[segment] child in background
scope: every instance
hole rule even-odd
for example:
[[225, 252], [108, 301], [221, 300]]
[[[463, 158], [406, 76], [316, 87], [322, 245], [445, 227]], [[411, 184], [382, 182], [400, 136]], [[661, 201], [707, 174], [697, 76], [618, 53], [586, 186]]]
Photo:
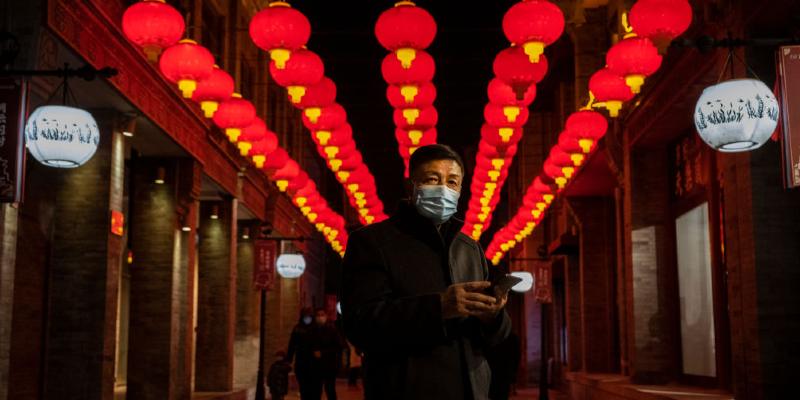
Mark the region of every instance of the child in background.
[[288, 394], [289, 382], [289, 374], [292, 368], [290, 364], [284, 360], [286, 356], [285, 351], [279, 351], [275, 353], [276, 359], [271, 365], [268, 374], [267, 381], [272, 399], [275, 400], [282, 400]]

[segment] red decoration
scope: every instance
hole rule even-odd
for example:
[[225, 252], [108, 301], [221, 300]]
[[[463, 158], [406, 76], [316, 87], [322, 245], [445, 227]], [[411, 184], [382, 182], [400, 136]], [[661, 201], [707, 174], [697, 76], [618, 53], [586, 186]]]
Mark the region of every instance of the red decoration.
[[395, 135], [398, 142], [401, 146], [410, 147], [419, 147], [436, 143], [437, 137], [437, 132], [435, 128], [432, 128], [424, 131], [416, 130], [409, 131], [397, 128], [395, 131]]
[[512, 86], [509, 85], [497, 78], [493, 78], [490, 82], [487, 89], [489, 100], [491, 103], [515, 105], [526, 107], [532, 103], [536, 96], [536, 85], [530, 85], [520, 92], [519, 96]]
[[262, 168], [266, 160], [267, 156], [271, 156], [278, 148], [278, 139], [274, 132], [268, 130], [262, 139], [253, 143], [247, 155], [250, 156], [257, 168]]
[[290, 96], [291, 102], [295, 104], [300, 103], [306, 92], [306, 87], [319, 83], [324, 75], [324, 65], [321, 59], [314, 52], [304, 49], [294, 51], [291, 58], [286, 63], [283, 69], [277, 67], [277, 65], [274, 61], [270, 63], [270, 73], [277, 84], [287, 88]]
[[622, 103], [631, 100], [635, 95], [629, 86], [625, 83], [625, 79], [621, 76], [613, 73], [607, 69], [601, 69], [591, 76], [589, 83], [589, 87], [590, 91], [598, 101], [603, 102], [611, 117], [617, 117], [622, 106]]
[[507, 11], [503, 19], [503, 30], [508, 40], [513, 44], [522, 48], [529, 57], [531, 63], [538, 62], [545, 46], [551, 44], [560, 37], [563, 32], [565, 23], [563, 14], [559, 7], [547, 1], [539, 0], [519, 1]]
[[386, 95], [389, 102], [394, 108], [424, 108], [432, 105], [437, 95], [435, 86], [430, 81], [416, 85], [388, 85]]
[[331, 130], [319, 130], [312, 132], [312, 140], [319, 146], [339, 146], [344, 145], [352, 141], [352, 129], [350, 125], [345, 123]]
[[434, 107], [426, 107], [428, 108], [418, 109], [413, 108], [409, 109], [396, 109], [393, 115], [394, 123], [398, 128], [410, 131], [413, 130], [426, 130], [435, 126], [438, 121], [438, 113]]
[[233, 78], [226, 72], [215, 65], [210, 76], [197, 82], [197, 86], [192, 95], [192, 100], [200, 104], [206, 118], [212, 118], [218, 107], [220, 102], [227, 100], [233, 94], [235, 84]]
[[343, 107], [337, 103], [325, 107], [321, 107], [318, 115], [314, 114], [310, 115], [304, 111], [302, 118], [304, 124], [310, 131], [327, 130], [331, 130], [343, 125], [347, 122], [347, 116]]
[[490, 125], [501, 127], [521, 127], [528, 121], [529, 114], [527, 107], [522, 107], [515, 105], [508, 105], [489, 103], [484, 107], [484, 117], [487, 123]]
[[379, 17], [375, 26], [375, 34], [380, 44], [389, 51], [395, 51], [401, 48], [424, 49], [428, 47], [435, 37], [437, 28], [433, 17], [425, 10], [416, 6], [412, 1], [399, 1], [395, 6], [383, 12]]
[[420, 50], [416, 52], [416, 57], [413, 64], [408, 68], [404, 67], [394, 54], [389, 54], [384, 58], [381, 68], [384, 79], [389, 85], [418, 84], [432, 81], [435, 71], [435, 63], [432, 57], [426, 51]]
[[167, 4], [162, 0], [146, 0], [134, 4], [127, 8], [122, 18], [122, 28], [125, 35], [129, 40], [140, 46], [151, 62], [155, 62], [162, 50], [177, 43], [184, 34], [185, 26], [183, 16], [173, 7]]
[[214, 123], [220, 128], [224, 130], [231, 142], [236, 142], [241, 134], [241, 130], [251, 124], [256, 117], [256, 112], [255, 108], [250, 101], [241, 98], [240, 94], [234, 93], [231, 98], [221, 103], [213, 118]]
[[631, 89], [633, 93], [639, 93], [646, 77], [657, 71], [661, 64], [662, 56], [658, 54], [658, 50], [649, 39], [640, 37], [630, 37], [619, 42], [613, 46], [609, 50], [606, 56], [606, 61], [610, 72], [626, 77], [626, 83]]
[[501, 146], [509, 146], [517, 143], [521, 139], [523, 132], [522, 128], [509, 126], [497, 126], [486, 124], [484, 124], [481, 129], [481, 139], [491, 145], [496, 147]]
[[271, 2], [268, 7], [262, 10], [255, 15], [250, 22], [249, 31], [252, 41], [260, 48], [270, 53], [270, 57], [278, 69], [284, 68], [292, 53], [306, 44], [310, 36], [311, 28], [308, 19], [300, 12], [292, 8], [286, 2]]
[[672, 40], [686, 31], [692, 22], [692, 8], [687, 0], [639, 0], [632, 6], [629, 16], [631, 26], [638, 35], [650, 39], [657, 46], [660, 54], [664, 54], [669, 44]]
[[206, 48], [199, 45], [191, 40], [185, 39], [176, 44], [166, 49], [161, 56], [159, 63], [159, 68], [166, 78], [170, 81], [178, 84], [184, 98], [191, 98], [197, 84], [197, 82], [210, 76], [213, 70], [215, 64], [213, 56]]
[[585, 154], [589, 153], [596, 143], [597, 139], [605, 135], [608, 128], [608, 124], [605, 118], [599, 113], [589, 110], [582, 110], [573, 113], [566, 119], [565, 129], [569, 134], [573, 135], [579, 139], [579, 143]]
[[564, 131], [559, 135], [558, 146], [561, 150], [569, 154], [572, 161], [575, 166], [581, 166], [585, 159], [585, 156], [579, 142], [579, 138], [572, 135], [568, 132]]
[[282, 148], [278, 147], [275, 151], [268, 155], [261, 168], [268, 172], [280, 169], [288, 162], [290, 158], [287, 152]]
[[335, 102], [337, 91], [335, 83], [330, 79], [324, 76], [320, 81], [313, 85], [306, 87], [306, 92], [299, 103], [294, 103], [295, 106], [302, 109], [327, 106]]
[[522, 94], [527, 90], [530, 85], [535, 84], [542, 80], [547, 72], [548, 68], [547, 58], [544, 55], [540, 56], [539, 62], [531, 63], [521, 47], [515, 46], [501, 51], [496, 57], [493, 64], [493, 71], [498, 78], [513, 88], [515, 93]]
[[511, 157], [512, 155], [516, 154], [517, 148], [517, 144], [512, 144], [510, 145], [506, 144], [498, 146], [490, 143], [486, 140], [480, 140], [478, 151], [484, 156], [490, 158], [502, 158], [506, 159]]
[[289, 181], [295, 178], [300, 174], [301, 170], [299, 166], [296, 161], [289, 159], [284, 166], [278, 169], [273, 172], [268, 172], [269, 175], [281, 192], [285, 192], [289, 185]]
[[237, 142], [237, 146], [243, 156], [247, 156], [252, 148], [252, 143], [262, 140], [266, 135], [268, 130], [265, 122], [261, 118], [255, 117], [249, 125], [243, 128]]

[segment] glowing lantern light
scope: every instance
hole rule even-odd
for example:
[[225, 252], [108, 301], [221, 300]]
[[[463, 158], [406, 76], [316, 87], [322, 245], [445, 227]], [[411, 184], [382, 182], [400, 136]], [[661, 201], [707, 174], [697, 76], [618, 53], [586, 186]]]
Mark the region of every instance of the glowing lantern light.
[[565, 24], [564, 17], [559, 7], [547, 1], [533, 0], [519, 1], [509, 9], [504, 16], [502, 26], [506, 37], [513, 44], [521, 47], [528, 56], [531, 63], [539, 62], [540, 57], [543, 53], [545, 46], [551, 44], [559, 38], [563, 32]]
[[252, 120], [250, 124], [243, 128], [236, 144], [239, 149], [242, 156], [247, 156], [252, 148], [252, 143], [262, 140], [267, 134], [268, 129], [265, 122], [260, 118], [257, 117]]
[[412, 1], [399, 1], [394, 7], [383, 12], [378, 19], [375, 26], [375, 34], [380, 44], [388, 50], [394, 52], [394, 56], [400, 61], [405, 68], [410, 68], [416, 58], [417, 50], [428, 48], [435, 37], [437, 28], [433, 17], [425, 10], [416, 6]]
[[404, 67], [394, 54], [389, 54], [384, 58], [381, 68], [384, 80], [391, 85], [400, 85], [417, 84], [432, 81], [435, 71], [435, 63], [432, 57], [426, 52], [422, 50], [418, 50], [413, 64], [408, 68]]
[[386, 96], [390, 104], [395, 108], [424, 108], [432, 105], [437, 95], [436, 87], [431, 82], [426, 82], [418, 85], [390, 85], [387, 87]]
[[307, 110], [327, 106], [335, 102], [337, 93], [337, 89], [335, 83], [330, 79], [324, 76], [319, 82], [313, 85], [306, 87], [306, 92], [299, 103], [293, 103], [296, 107]]
[[557, 145], [552, 147], [547, 160], [557, 167], [561, 168], [564, 176], [569, 179], [574, 175], [575, 171], [575, 165], [572, 159], [569, 154], [565, 152]]
[[646, 77], [657, 71], [661, 64], [662, 56], [658, 54], [658, 50], [649, 39], [640, 37], [630, 37], [619, 42], [613, 46], [609, 50], [606, 57], [608, 68], [611, 72], [625, 77], [626, 83], [631, 89], [633, 93], [639, 93]]
[[276, 270], [281, 277], [289, 279], [295, 279], [300, 277], [304, 273], [306, 266], [306, 262], [302, 254], [281, 254], [276, 261]]
[[200, 104], [206, 118], [212, 118], [218, 107], [220, 102], [227, 100], [233, 94], [235, 84], [233, 78], [226, 72], [215, 65], [211, 74], [206, 78], [197, 82], [197, 86], [192, 95], [192, 100]]
[[565, 130], [579, 138], [579, 144], [585, 153], [589, 153], [596, 143], [598, 139], [605, 135], [608, 128], [608, 124], [605, 118], [599, 113], [589, 110], [583, 110], [572, 113], [567, 119], [565, 125]]
[[290, 158], [287, 152], [282, 148], [278, 147], [277, 149], [267, 156], [263, 162], [262, 169], [269, 174], [281, 168], [286, 165]]
[[660, 53], [664, 54], [667, 47], [672, 40], [686, 31], [692, 22], [692, 8], [687, 0], [639, 0], [632, 7], [630, 13], [630, 23], [635, 32], [640, 36], [648, 38], [656, 45]]
[[529, 116], [529, 112], [527, 108], [514, 105], [509, 105], [490, 103], [484, 107], [484, 118], [487, 123], [494, 126], [500, 126], [519, 127], [524, 125], [527, 121]]
[[487, 91], [490, 103], [516, 105], [522, 107], [527, 107], [532, 103], [536, 96], [536, 85], [529, 85], [525, 90], [520, 92], [521, 95], [518, 96], [517, 92], [509, 85], [497, 78], [493, 78], [489, 83]]
[[429, 107], [421, 109], [412, 108], [402, 109], [397, 109], [394, 111], [393, 118], [396, 126], [401, 129], [410, 130], [416, 129], [421, 130], [426, 130], [436, 125], [438, 121], [438, 113], [434, 107]]
[[141, 47], [143, 51], [151, 62], [155, 62], [162, 50], [177, 43], [184, 34], [185, 25], [183, 16], [172, 6], [165, 4], [164, 0], [146, 0], [134, 4], [127, 8], [122, 18], [122, 26], [125, 36], [131, 41]]
[[753, 79], [736, 79], [723, 82], [709, 87], [704, 90], [695, 107], [694, 120], [698, 133], [705, 143], [720, 152], [737, 152], [754, 150], [760, 147], [771, 137], [777, 126], [780, 106], [772, 92], [763, 82]]
[[251, 38], [258, 47], [269, 52], [271, 59], [278, 69], [283, 69], [294, 52], [306, 44], [310, 36], [311, 28], [308, 19], [300, 12], [290, 7], [286, 2], [271, 2], [268, 7], [258, 12], [251, 20], [249, 30]]
[[268, 130], [263, 139], [252, 143], [252, 145], [247, 155], [250, 156], [257, 168], [263, 168], [265, 162], [267, 157], [277, 150], [278, 144], [277, 136], [272, 132]]
[[300, 173], [300, 168], [298, 164], [293, 160], [289, 159], [285, 164], [285, 165], [271, 174], [271, 178], [275, 183], [281, 192], [285, 192], [288, 187], [289, 181], [297, 177]]
[[194, 91], [197, 85], [197, 81], [203, 80], [211, 75], [215, 64], [213, 56], [210, 51], [193, 41], [188, 39], [184, 39], [177, 44], [166, 49], [161, 56], [159, 63], [159, 68], [166, 78], [170, 81], [178, 84], [184, 98], [191, 98]]
[[481, 129], [481, 139], [494, 146], [509, 146], [517, 143], [521, 139], [523, 132], [521, 128], [517, 127], [500, 127], [484, 124]]
[[437, 137], [437, 132], [435, 128], [432, 128], [424, 131], [418, 130], [407, 131], [399, 128], [395, 130], [396, 138], [399, 144], [406, 147], [413, 147], [411, 146], [420, 147], [436, 143]]
[[270, 63], [270, 74], [278, 85], [287, 88], [292, 103], [297, 104], [301, 102], [306, 92], [306, 87], [316, 84], [321, 81], [324, 75], [324, 64], [317, 54], [305, 49], [294, 51], [291, 58], [286, 63], [284, 68], [278, 68], [274, 61]]
[[36, 160], [45, 165], [58, 168], [73, 168], [81, 166], [89, 160], [95, 153], [100, 140], [99, 130], [95, 120], [90, 113], [81, 109], [65, 106], [40, 106], [29, 116], [24, 128], [26, 146]]
[[332, 130], [320, 130], [312, 132], [312, 140], [319, 146], [341, 146], [352, 141], [352, 127], [346, 123]]
[[220, 128], [224, 130], [230, 141], [235, 143], [241, 134], [241, 130], [251, 124], [256, 117], [256, 112], [255, 108], [251, 102], [242, 98], [240, 94], [234, 93], [231, 98], [221, 103], [213, 118], [214, 123]]
[[305, 112], [303, 113], [302, 118], [304, 124], [310, 131], [328, 130], [332, 130], [343, 125], [347, 122], [347, 117], [346, 112], [342, 106], [336, 103], [327, 106], [321, 107], [319, 113], [310, 114]]
[[604, 107], [608, 110], [611, 117], [617, 117], [622, 106], [622, 103], [631, 100], [635, 95], [625, 81], [624, 77], [613, 73], [607, 69], [601, 69], [591, 76], [589, 83], [590, 93], [599, 101], [603, 103]]
[[286, 191], [292, 192], [297, 190], [305, 186], [310, 180], [308, 175], [305, 171], [301, 171], [298, 175], [293, 178], [289, 180]]
[[583, 164], [585, 156], [579, 142], [580, 139], [564, 131], [559, 135], [558, 146], [561, 150], [568, 154], [574, 165], [577, 167]]
[[548, 67], [547, 59], [543, 54], [538, 62], [531, 63], [521, 47], [515, 46], [501, 51], [496, 57], [493, 64], [493, 70], [496, 76], [505, 83], [512, 87], [515, 93], [521, 94], [525, 92], [529, 86], [537, 83], [541, 81], [547, 73]]

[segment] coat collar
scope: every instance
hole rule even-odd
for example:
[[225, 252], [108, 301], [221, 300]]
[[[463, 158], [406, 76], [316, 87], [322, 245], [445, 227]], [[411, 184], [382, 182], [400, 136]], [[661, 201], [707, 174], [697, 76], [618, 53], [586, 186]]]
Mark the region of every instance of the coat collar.
[[404, 201], [399, 204], [398, 210], [392, 218], [400, 229], [415, 236], [428, 243], [435, 243], [442, 247], [448, 247], [463, 226], [464, 222], [459, 219], [452, 217], [439, 228], [429, 219], [419, 214], [415, 206], [408, 201]]

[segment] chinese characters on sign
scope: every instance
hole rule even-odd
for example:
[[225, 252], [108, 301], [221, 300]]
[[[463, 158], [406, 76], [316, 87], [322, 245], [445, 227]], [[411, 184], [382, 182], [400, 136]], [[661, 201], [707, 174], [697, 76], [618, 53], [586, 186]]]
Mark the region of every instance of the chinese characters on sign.
[[674, 198], [682, 198], [687, 197], [699, 190], [702, 190], [706, 182], [706, 172], [704, 156], [704, 147], [697, 135], [686, 135], [674, 145], [672, 151], [673, 189], [672, 193]]
[[534, 292], [534, 296], [537, 302], [542, 303], [552, 303], [553, 292], [551, 262], [539, 261], [533, 265], [535, 275], [534, 282], [535, 287]]
[[792, 188], [800, 186], [800, 102], [798, 98], [800, 94], [800, 79], [796, 79], [800, 73], [800, 46], [787, 46], [779, 48], [778, 59], [780, 78], [780, 100], [782, 107], [781, 113], [782, 121], [783, 168], [786, 188]]
[[256, 289], [263, 290], [267, 290], [271, 289], [275, 279], [275, 262], [277, 251], [277, 242], [272, 240], [256, 240], [254, 244], [254, 285]]
[[23, 137], [24, 122], [26, 116], [27, 96], [27, 82], [3, 77], [0, 81], [0, 202], [8, 203], [19, 202], [22, 196], [25, 151]]

